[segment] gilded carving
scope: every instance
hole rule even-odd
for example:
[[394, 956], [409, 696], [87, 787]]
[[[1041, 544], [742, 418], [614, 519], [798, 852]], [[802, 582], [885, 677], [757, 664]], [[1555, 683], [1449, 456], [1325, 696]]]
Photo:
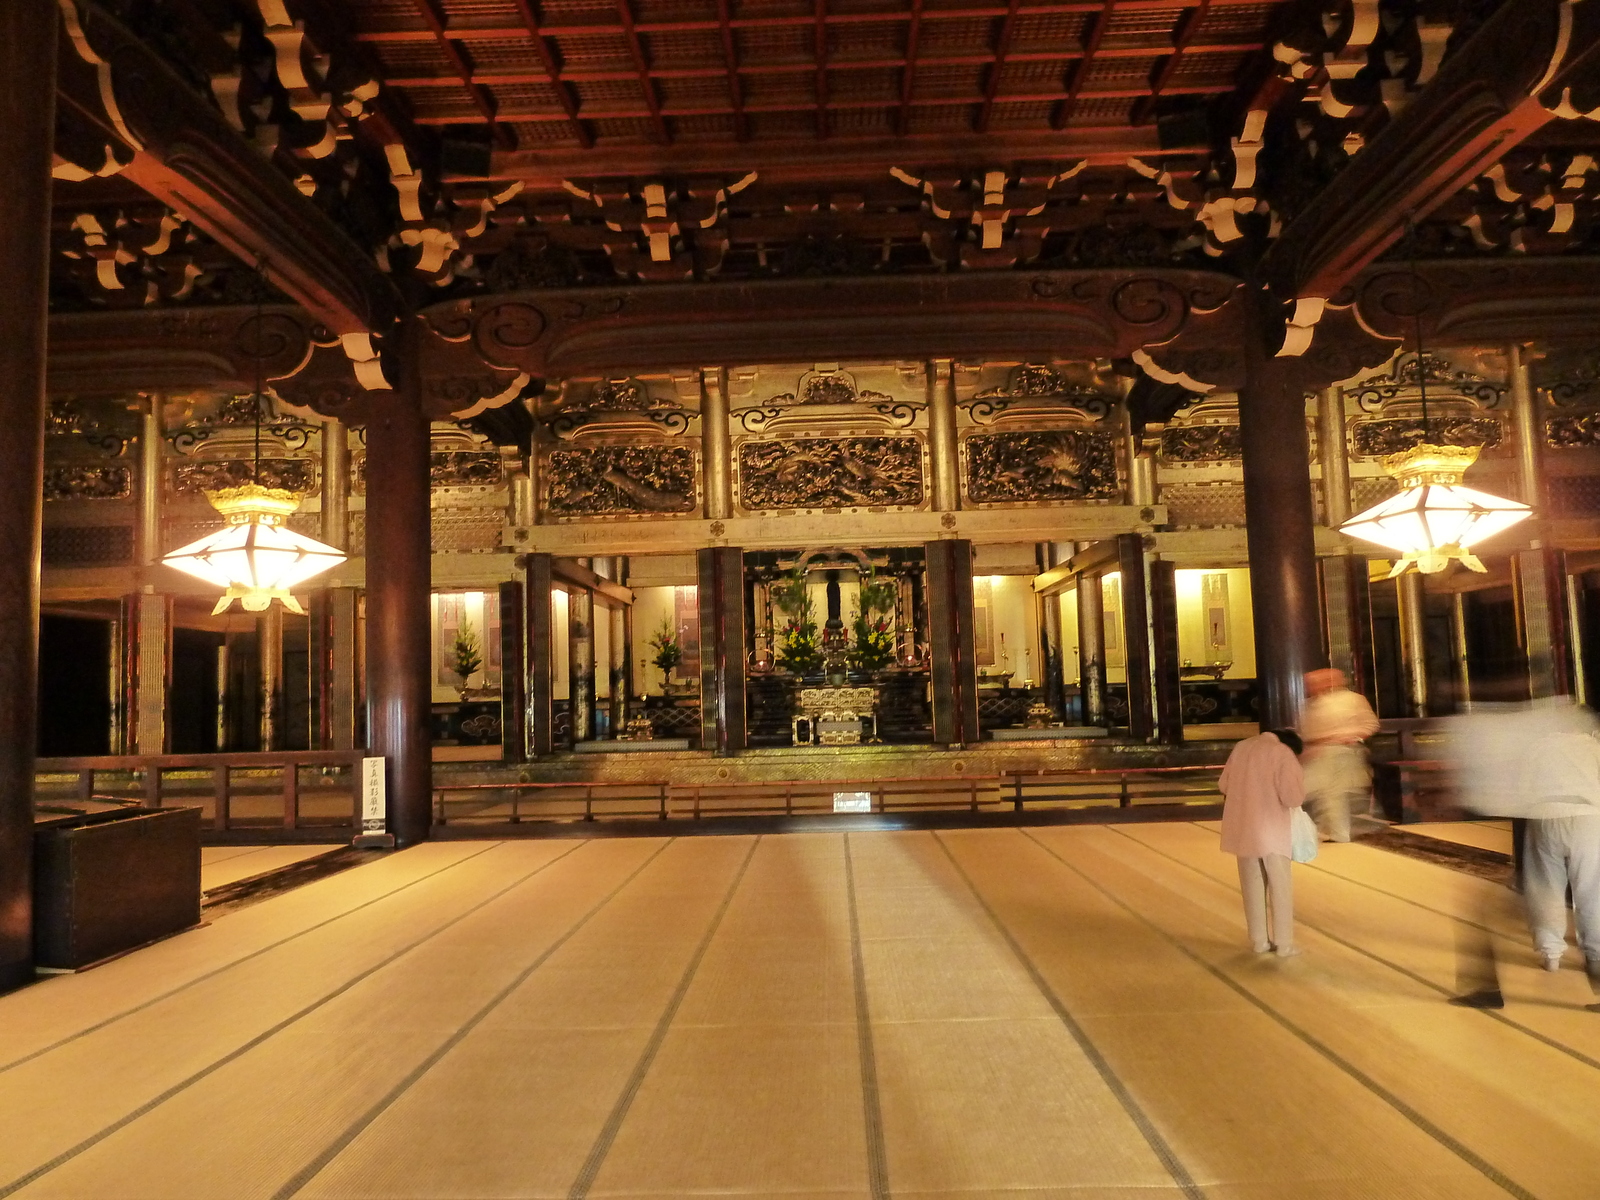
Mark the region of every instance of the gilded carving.
[[176, 464], [172, 474], [172, 492], [179, 496], [201, 496], [204, 492], [256, 482], [270, 488], [278, 488], [305, 495], [314, 493], [317, 485], [317, 474], [314, 462], [307, 459], [264, 458], [257, 464], [243, 460], [232, 459], [204, 460]]
[[290, 416], [281, 416], [276, 412], [271, 396], [248, 394], [225, 397], [212, 415], [188, 421], [169, 436], [175, 450], [184, 454], [191, 453], [202, 444], [227, 432], [254, 428], [259, 419], [262, 434], [275, 438], [285, 449], [297, 450], [307, 446], [314, 426]]
[[47, 501], [78, 499], [125, 499], [132, 495], [132, 472], [129, 467], [117, 465], [98, 465], [94, 466], [61, 466], [47, 467], [44, 473], [43, 498]]
[[922, 442], [914, 437], [868, 437], [748, 441], [740, 446], [740, 502], [748, 510], [815, 508], [914, 506], [923, 503]]
[[545, 461], [547, 511], [567, 517], [643, 514], [684, 514], [695, 509], [696, 454], [688, 446], [609, 446], [550, 450]]
[[593, 387], [586, 398], [565, 401], [550, 419], [550, 428], [557, 437], [566, 440], [597, 433], [633, 435], [637, 434], [678, 436], [688, 431], [690, 415], [672, 398], [651, 394], [647, 384], [632, 378], [604, 379]]
[[1166, 461], [1196, 463], [1236, 460], [1242, 456], [1240, 426], [1236, 424], [1206, 424], [1200, 425], [1168, 427], [1161, 432], [1160, 455]]
[[430, 455], [430, 487], [443, 487], [498, 486], [504, 477], [501, 455], [492, 452], [453, 451], [449, 452], [435, 452]]
[[973, 434], [965, 440], [968, 496], [977, 503], [1000, 503], [1100, 499], [1119, 495], [1113, 434], [1109, 431], [1062, 430], [1051, 432]]
[[796, 393], [785, 393], [771, 397], [767, 402], [767, 406], [800, 405], [847, 405], [859, 403], [880, 404], [893, 401], [887, 393], [858, 389], [853, 375], [845, 371], [813, 371], [802, 376]]
[[1575, 414], [1562, 414], [1550, 417], [1546, 422], [1546, 436], [1548, 444], [1555, 448], [1572, 448], [1600, 444], [1600, 413], [1590, 412]]
[[1469, 371], [1456, 369], [1448, 360], [1426, 353], [1420, 366], [1416, 353], [1398, 358], [1387, 375], [1363, 383], [1356, 391], [1357, 402], [1363, 411], [1380, 412], [1396, 402], [1411, 399], [1425, 381], [1434, 396], [1467, 399], [1484, 408], [1497, 408], [1508, 390], [1506, 385], [1485, 379]]
[[78, 437], [95, 449], [111, 456], [119, 456], [124, 453], [131, 431], [112, 428], [84, 410], [82, 406], [70, 399], [56, 399], [49, 402], [45, 422], [45, 434], [54, 437]]
[[1463, 446], [1493, 447], [1500, 443], [1503, 431], [1500, 421], [1493, 417], [1447, 416], [1433, 416], [1425, 425], [1420, 416], [1357, 422], [1351, 429], [1351, 449], [1354, 454], [1365, 457], [1378, 457], [1400, 452], [1424, 441]]

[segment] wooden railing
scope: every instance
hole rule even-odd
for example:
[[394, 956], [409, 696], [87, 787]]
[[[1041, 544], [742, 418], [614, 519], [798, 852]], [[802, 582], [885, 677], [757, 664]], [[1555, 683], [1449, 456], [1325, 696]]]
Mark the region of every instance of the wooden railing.
[[1418, 821], [1459, 819], [1463, 814], [1454, 784], [1451, 764], [1439, 760], [1404, 759], [1373, 764], [1374, 793], [1380, 808], [1387, 818], [1398, 823], [1413, 823]]
[[276, 791], [281, 800], [281, 828], [292, 831], [309, 827], [302, 819], [301, 769], [348, 768], [349, 816], [333, 821], [317, 821], [314, 828], [359, 826], [360, 791], [359, 776], [363, 751], [291, 751], [184, 755], [45, 758], [36, 760], [36, 776], [77, 775], [74, 796], [81, 801], [96, 799], [127, 801], [127, 795], [97, 792], [103, 774], [138, 775], [138, 783], [130, 782], [144, 808], [162, 808], [169, 794], [163, 777], [166, 772], [210, 772], [210, 793], [183, 788], [174, 795], [187, 799], [211, 797], [211, 831], [223, 833], [236, 826], [233, 812], [235, 788], [234, 771], [277, 771], [279, 779]]
[[[815, 815], [833, 812], [835, 793], [866, 793], [872, 813], [939, 811], [995, 812], [1166, 804], [1221, 803], [1215, 784], [1221, 767], [1204, 765], [947, 776], [905, 777], [869, 780], [738, 782], [713, 784], [548, 782], [434, 784], [435, 819], [438, 824], [487, 824], [610, 819], [648, 819]], [[483, 801], [473, 813], [451, 815], [449, 797]]]

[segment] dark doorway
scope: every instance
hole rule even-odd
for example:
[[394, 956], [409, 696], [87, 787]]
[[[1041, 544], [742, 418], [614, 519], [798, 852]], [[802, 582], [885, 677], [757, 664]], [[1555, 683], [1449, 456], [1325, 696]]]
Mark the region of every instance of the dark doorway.
[[172, 752], [176, 754], [212, 753], [218, 750], [219, 699], [218, 688], [218, 651], [225, 639], [221, 632], [174, 628], [172, 645], [173, 663], [170, 709]]
[[1520, 624], [1512, 588], [1508, 585], [1467, 592], [1463, 607], [1469, 658], [1468, 668], [1472, 700], [1477, 701], [1521, 701], [1529, 698], [1527, 658], [1519, 636]]
[[112, 706], [112, 622], [104, 619], [69, 617], [44, 614], [41, 619], [39, 652], [37, 753], [44, 757], [104, 755], [110, 753]]

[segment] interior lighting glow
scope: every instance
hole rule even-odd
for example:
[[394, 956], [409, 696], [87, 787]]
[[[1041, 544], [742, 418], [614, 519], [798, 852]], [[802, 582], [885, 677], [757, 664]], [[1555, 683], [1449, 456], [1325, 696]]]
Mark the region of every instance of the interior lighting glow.
[[1389, 574], [1392, 579], [1413, 565], [1424, 574], [1438, 573], [1455, 560], [1477, 573], [1487, 570], [1470, 548], [1531, 516], [1530, 506], [1461, 485], [1462, 474], [1478, 458], [1478, 447], [1437, 446], [1424, 443], [1382, 460], [1384, 467], [1401, 483], [1401, 492], [1348, 519], [1339, 527], [1342, 532], [1399, 552], [1402, 556]]
[[276, 600], [294, 614], [305, 611], [289, 590], [343, 562], [347, 556], [341, 551], [288, 529], [285, 520], [298, 508], [299, 498], [292, 492], [251, 484], [207, 492], [208, 498], [225, 520], [222, 528], [163, 556], [162, 563], [224, 589], [213, 614], [224, 612], [237, 600], [246, 612], [264, 612]]

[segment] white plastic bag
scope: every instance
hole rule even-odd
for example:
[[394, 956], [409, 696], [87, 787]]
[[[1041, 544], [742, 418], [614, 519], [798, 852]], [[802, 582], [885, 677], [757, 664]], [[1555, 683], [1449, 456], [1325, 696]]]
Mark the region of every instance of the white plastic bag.
[[1313, 820], [1303, 807], [1296, 807], [1291, 814], [1291, 856], [1293, 861], [1299, 863], [1308, 863], [1317, 858], [1319, 839], [1317, 828]]

